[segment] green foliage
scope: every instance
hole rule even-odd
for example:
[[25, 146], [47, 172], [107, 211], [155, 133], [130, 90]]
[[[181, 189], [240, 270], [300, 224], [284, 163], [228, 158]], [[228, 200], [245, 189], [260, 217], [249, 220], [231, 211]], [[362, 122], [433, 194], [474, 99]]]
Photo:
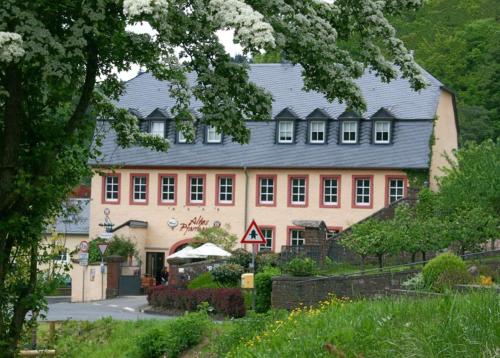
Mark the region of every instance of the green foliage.
[[316, 261], [315, 261], [310, 258], [304, 258], [296, 257], [289, 262], [286, 266], [286, 272], [287, 272], [294, 276], [312, 276], [316, 275], [319, 271]]
[[209, 325], [209, 321], [206, 313], [202, 312], [198, 313], [192, 313], [171, 321], [167, 327], [162, 329], [156, 327], [148, 330], [136, 339], [136, 344], [139, 357], [148, 358], [155, 358], [165, 356], [174, 358], [180, 356], [182, 352], [194, 346], [200, 342], [206, 332]]
[[500, 59], [500, 24], [494, 15], [500, 12], [500, 6], [497, 0], [430, 0], [417, 13], [406, 13], [402, 16], [394, 19], [394, 23], [401, 37], [410, 48], [414, 49], [417, 61], [427, 70], [457, 92], [461, 143], [471, 140], [479, 142], [489, 138], [496, 139], [500, 134], [500, 114], [499, 110], [500, 98], [499, 92]]
[[272, 277], [280, 275], [280, 271], [275, 268], [270, 268], [256, 274], [255, 277], [255, 288], [256, 292], [255, 307], [255, 311], [258, 313], [264, 313], [268, 311], [271, 307], [272, 278]]
[[202, 245], [206, 243], [212, 243], [228, 251], [232, 250], [237, 242], [238, 238], [237, 236], [231, 233], [227, 229], [220, 227], [209, 227], [198, 232], [191, 243], [192, 247], [197, 247]]
[[391, 254], [397, 252], [399, 248], [398, 243], [393, 236], [394, 231], [393, 222], [388, 220], [384, 221], [372, 218], [370, 218], [353, 226], [351, 232], [342, 235], [341, 245], [359, 254], [363, 259], [369, 255], [374, 255], [378, 257], [379, 261], [379, 266], [382, 267], [382, 259], [384, 255]]
[[114, 235], [110, 241], [98, 238], [93, 240], [89, 242], [89, 262], [97, 262], [101, 261], [101, 254], [98, 245], [102, 243], [108, 243], [108, 246], [104, 254], [104, 257], [115, 255], [120, 256], [126, 259], [127, 258], [133, 256], [139, 256], [136, 248], [136, 244], [128, 238], [122, 236]]
[[417, 274], [405, 281], [401, 284], [404, 289], [413, 290], [421, 290], [425, 288], [425, 285], [423, 275], [421, 272], [417, 273]]
[[443, 292], [444, 290], [452, 288], [456, 284], [466, 283], [470, 281], [470, 276], [463, 260], [459, 257], [450, 253], [444, 253], [430, 260], [425, 266], [422, 272], [425, 286], [439, 292]]
[[289, 319], [269, 324], [258, 333], [259, 339], [251, 336], [235, 346], [226, 356], [230, 358], [265, 357], [393, 357], [397, 358], [412, 357], [495, 357], [499, 341], [498, 334], [498, 318], [500, 314], [500, 303], [495, 292], [484, 292], [465, 295], [460, 294], [431, 298], [399, 298], [389, 297], [376, 300], [357, 300], [353, 302], [339, 302], [317, 309], [296, 311]]
[[270, 267], [278, 267], [279, 263], [279, 254], [268, 252], [261, 252], [257, 254], [256, 259], [256, 271], [261, 271], [265, 270]]
[[229, 262], [242, 266], [245, 269], [247, 269], [252, 261], [252, 254], [244, 249], [240, 248], [231, 252], [232, 256], [230, 257]]
[[213, 275], [209, 272], [205, 272], [188, 282], [187, 288], [189, 289], [206, 288], [216, 288], [220, 286], [214, 281]]
[[222, 287], [237, 287], [243, 273], [244, 273], [244, 269], [241, 265], [230, 263], [224, 264], [214, 268], [211, 272], [213, 279], [216, 283]]

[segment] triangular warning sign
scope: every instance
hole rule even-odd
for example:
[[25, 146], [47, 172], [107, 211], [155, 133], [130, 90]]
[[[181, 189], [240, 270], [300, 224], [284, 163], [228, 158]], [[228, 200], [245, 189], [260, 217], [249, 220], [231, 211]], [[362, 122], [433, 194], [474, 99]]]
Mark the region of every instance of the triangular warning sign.
[[254, 220], [253, 219], [240, 242], [242, 243], [251, 244], [265, 244], [266, 240], [264, 236]]

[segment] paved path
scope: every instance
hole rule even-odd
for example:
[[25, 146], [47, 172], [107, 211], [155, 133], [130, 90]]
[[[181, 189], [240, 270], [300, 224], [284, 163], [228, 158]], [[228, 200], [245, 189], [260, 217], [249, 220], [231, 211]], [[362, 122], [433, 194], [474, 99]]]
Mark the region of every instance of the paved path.
[[63, 302], [49, 303], [46, 320], [84, 320], [93, 321], [105, 317], [111, 317], [118, 320], [156, 319], [170, 319], [175, 317], [147, 314], [140, 311], [142, 307], [147, 304], [146, 296], [125, 296], [111, 299], [86, 303], [77, 303]]

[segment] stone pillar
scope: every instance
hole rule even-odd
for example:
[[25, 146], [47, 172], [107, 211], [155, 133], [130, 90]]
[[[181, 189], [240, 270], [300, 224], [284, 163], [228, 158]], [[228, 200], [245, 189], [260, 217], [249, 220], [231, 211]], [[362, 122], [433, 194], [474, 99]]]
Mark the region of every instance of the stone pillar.
[[109, 256], [105, 258], [107, 265], [107, 281], [106, 298], [112, 298], [118, 296], [119, 292], [119, 278], [121, 273], [120, 266], [123, 261], [124, 261], [123, 257], [119, 256]]

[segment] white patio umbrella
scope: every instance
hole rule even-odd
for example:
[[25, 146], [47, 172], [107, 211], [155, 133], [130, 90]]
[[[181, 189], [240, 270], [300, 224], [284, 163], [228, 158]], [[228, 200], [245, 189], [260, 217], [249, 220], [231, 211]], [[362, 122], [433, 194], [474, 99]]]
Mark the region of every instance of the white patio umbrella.
[[191, 256], [188, 256], [188, 252], [189, 253], [195, 249], [191, 246], [187, 246], [182, 249], [172, 254], [167, 257], [167, 260], [176, 258], [179, 259], [186, 259], [201, 258], [205, 258], [205, 256], [197, 255], [195, 254]]
[[197, 257], [195, 256], [212, 257], [230, 257], [231, 255], [232, 254], [212, 243], [206, 243], [201, 246], [186, 253], [187, 257], [192, 258]]

